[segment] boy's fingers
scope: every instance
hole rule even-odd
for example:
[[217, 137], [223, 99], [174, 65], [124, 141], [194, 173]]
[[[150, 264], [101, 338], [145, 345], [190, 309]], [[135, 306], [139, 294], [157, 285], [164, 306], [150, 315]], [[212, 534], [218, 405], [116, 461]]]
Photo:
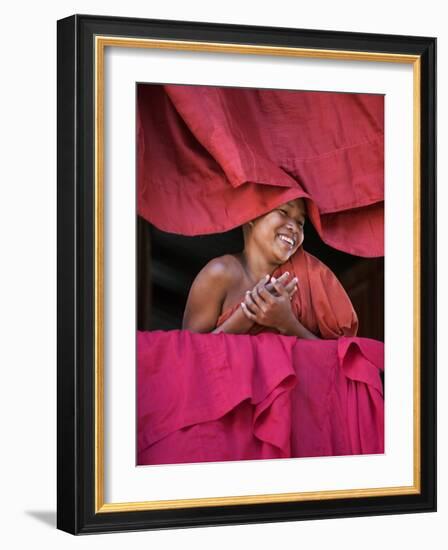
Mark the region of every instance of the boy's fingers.
[[279, 282], [284, 285], [289, 276], [289, 272], [286, 272], [281, 275], [281, 276], [276, 279], [275, 278], [271, 278], [271, 280], [274, 284], [274, 282]]
[[251, 302], [255, 304], [257, 308], [262, 309], [263, 311], [264, 306], [264, 302], [262, 298], [258, 293], [258, 289], [257, 288], [250, 292], [249, 293], [249, 294]]
[[277, 282], [274, 283], [274, 287], [277, 292], [280, 296], [289, 296], [289, 295], [286, 291], [285, 287], [277, 281]]
[[[274, 300], [272, 295], [268, 290], [266, 287], [262, 287], [258, 289], [258, 293], [262, 300], [266, 303], [270, 303]], [[275, 286], [276, 283], [275, 282], [273, 286]]]
[[270, 277], [271, 276], [267, 275], [261, 279], [253, 288], [251, 292], [252, 292], [254, 296], [257, 292], [259, 288], [265, 287], [268, 283], [270, 279]]
[[247, 291], [245, 297], [245, 304], [252, 313], [256, 314], [257, 308], [259, 307], [257, 303], [254, 300], [252, 293], [249, 291]]
[[264, 287], [268, 292], [272, 292], [274, 289], [273, 284], [270, 282], [265, 285], [264, 285], [263, 289]]
[[267, 278], [262, 279], [254, 288], [252, 291], [252, 295], [255, 300], [256, 300], [257, 296], [261, 302], [264, 302], [263, 296], [260, 294], [260, 290], [266, 288], [266, 284], [268, 280], [269, 282], [270, 277], [268, 274]]
[[285, 289], [290, 295], [294, 288], [297, 288], [298, 282], [298, 281], [297, 277], [295, 277], [285, 286]]
[[255, 321], [256, 319], [255, 315], [251, 312], [249, 310], [244, 302], [241, 302], [241, 307], [245, 315], [251, 320]]

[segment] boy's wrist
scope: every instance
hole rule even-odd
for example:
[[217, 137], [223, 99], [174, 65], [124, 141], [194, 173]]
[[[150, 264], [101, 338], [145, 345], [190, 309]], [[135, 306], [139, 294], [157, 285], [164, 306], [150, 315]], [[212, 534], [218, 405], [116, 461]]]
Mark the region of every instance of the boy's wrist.
[[251, 329], [254, 324], [250, 319], [249, 320], [239, 306], [233, 313], [221, 326], [222, 326], [221, 332], [226, 332], [236, 334], [245, 334]]
[[279, 327], [279, 332], [283, 335], [291, 335], [296, 336], [300, 335], [300, 331], [301, 325], [300, 323], [295, 316], [292, 315], [291, 317], [287, 319], [283, 326]]

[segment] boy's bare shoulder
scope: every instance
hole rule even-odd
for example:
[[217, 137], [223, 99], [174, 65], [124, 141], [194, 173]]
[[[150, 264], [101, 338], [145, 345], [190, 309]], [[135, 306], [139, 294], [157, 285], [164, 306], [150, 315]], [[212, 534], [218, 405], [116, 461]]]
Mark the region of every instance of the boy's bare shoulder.
[[241, 277], [242, 271], [242, 267], [240, 262], [237, 257], [231, 254], [227, 254], [213, 259], [207, 263], [201, 271], [199, 275], [201, 278], [225, 282], [232, 282]]

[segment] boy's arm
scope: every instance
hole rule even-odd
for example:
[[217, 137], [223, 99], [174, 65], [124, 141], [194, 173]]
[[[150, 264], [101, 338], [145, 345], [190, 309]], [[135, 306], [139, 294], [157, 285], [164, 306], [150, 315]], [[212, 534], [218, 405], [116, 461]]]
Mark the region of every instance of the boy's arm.
[[299, 338], [306, 339], [319, 340], [320, 338], [310, 331], [297, 319], [294, 316], [285, 326], [281, 333], [288, 336], [295, 336]]
[[216, 326], [227, 292], [233, 283], [235, 275], [232, 271], [231, 265], [221, 258], [217, 258], [208, 263], [195, 279], [189, 293], [183, 319], [182, 328], [193, 332], [206, 333], [214, 332], [239, 333], [247, 333], [253, 323], [245, 317], [239, 307], [220, 327]]
[[249, 332], [254, 323], [248, 319], [240, 307], [238, 307], [228, 319], [214, 330], [212, 332], [216, 334], [220, 333], [241, 334], [245, 334]]

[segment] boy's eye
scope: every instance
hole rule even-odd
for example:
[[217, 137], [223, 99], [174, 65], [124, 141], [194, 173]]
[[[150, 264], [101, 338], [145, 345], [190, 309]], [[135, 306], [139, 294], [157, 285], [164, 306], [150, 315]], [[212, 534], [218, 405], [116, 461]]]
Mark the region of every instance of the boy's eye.
[[[277, 211], [281, 213], [281, 214], [286, 216], [289, 215], [288, 211], [284, 209], [277, 209]], [[304, 227], [304, 221], [301, 219], [297, 219], [296, 221], [299, 227], [302, 228]]]

